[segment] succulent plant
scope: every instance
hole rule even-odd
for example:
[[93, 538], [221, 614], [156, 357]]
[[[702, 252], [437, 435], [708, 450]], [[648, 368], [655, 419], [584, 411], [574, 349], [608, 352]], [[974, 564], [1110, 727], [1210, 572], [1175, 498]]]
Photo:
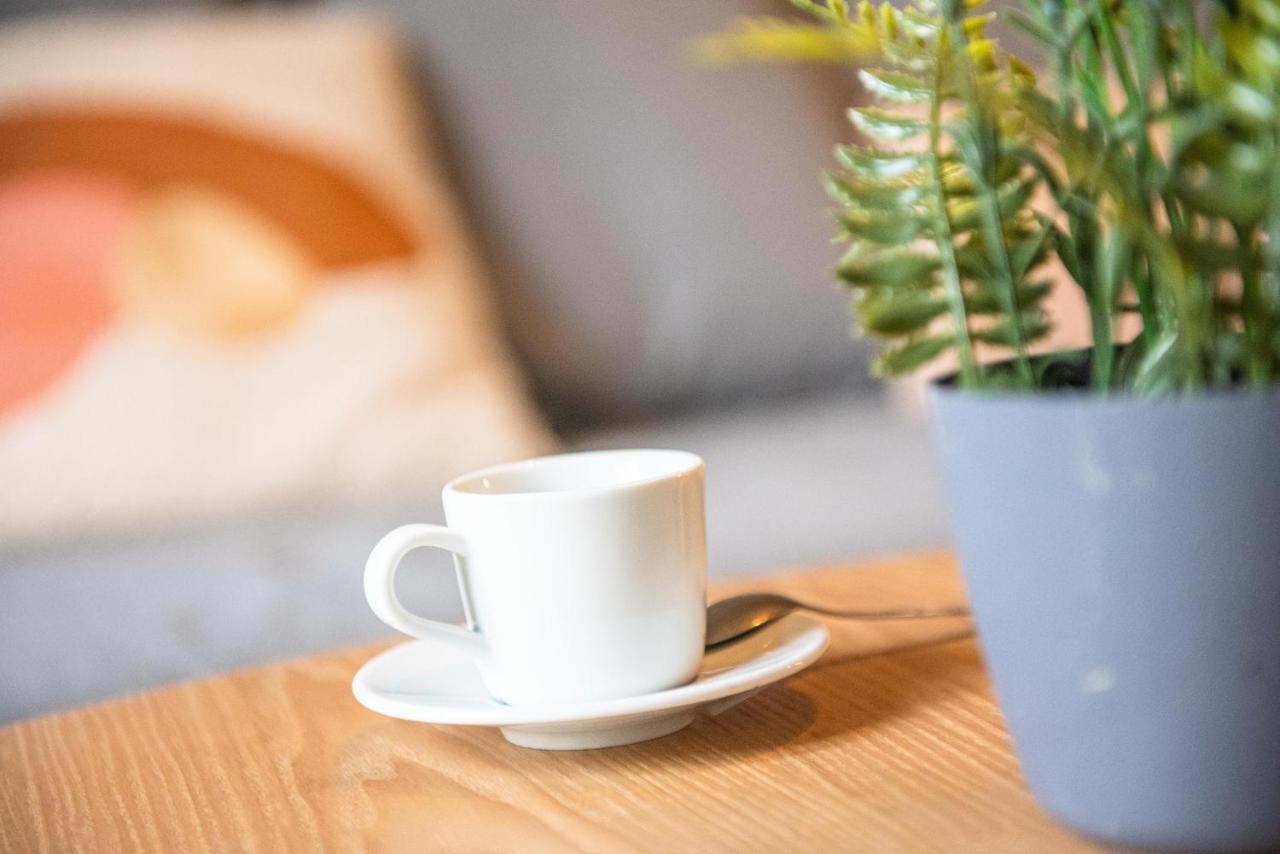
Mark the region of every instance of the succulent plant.
[[[812, 20], [754, 19], [699, 44], [705, 58], [853, 62], [862, 86], [876, 104], [851, 108], [849, 117], [866, 142], [837, 147], [838, 166], [827, 177], [840, 239], [849, 245], [836, 273], [853, 291], [860, 330], [887, 340], [873, 368], [884, 375], [910, 372], [946, 352], [955, 352], [962, 387], [1033, 389], [1061, 384], [1060, 363], [1087, 362], [1084, 382], [1099, 390], [1150, 393], [1240, 384], [1270, 385], [1280, 371], [1280, 1], [1220, 2], [1198, 20], [1194, 4], [1153, 0], [1025, 0], [1013, 21], [1036, 37], [1044, 49], [1047, 83], [987, 34], [995, 15], [978, 2], [917, 0], [903, 6], [793, 0]], [[1057, 261], [1089, 305], [1094, 346], [1089, 353], [1031, 354], [1050, 328], [1044, 305], [1054, 281]], [[1117, 320], [1130, 313], [1141, 319], [1136, 339], [1116, 341]], [[1008, 356], [993, 362], [978, 355], [993, 346]]]

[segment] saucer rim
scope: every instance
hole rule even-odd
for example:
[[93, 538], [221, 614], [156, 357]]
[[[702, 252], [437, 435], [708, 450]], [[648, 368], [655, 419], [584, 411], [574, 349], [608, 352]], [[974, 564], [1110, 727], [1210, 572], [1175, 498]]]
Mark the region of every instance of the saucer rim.
[[769, 685], [802, 671], [818, 660], [830, 646], [830, 630], [821, 620], [794, 612], [763, 631], [777, 632], [785, 629], [796, 648], [780, 661], [765, 668], [744, 673], [743, 668], [759, 660], [759, 656], [703, 679], [666, 689], [632, 696], [574, 703], [519, 706], [496, 705], [482, 708], [458, 709], [429, 706], [409, 698], [420, 698], [426, 695], [380, 691], [365, 684], [369, 671], [379, 659], [409, 645], [433, 642], [409, 639], [380, 652], [361, 666], [353, 678], [351, 687], [356, 700], [370, 711], [400, 719], [436, 724], [503, 727], [545, 724], [563, 724], [668, 712], [691, 706], [709, 703]]

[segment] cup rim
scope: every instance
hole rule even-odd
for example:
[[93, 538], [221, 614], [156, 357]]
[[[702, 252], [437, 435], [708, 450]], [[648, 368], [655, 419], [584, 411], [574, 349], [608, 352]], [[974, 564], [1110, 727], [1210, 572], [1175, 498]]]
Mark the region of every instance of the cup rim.
[[[443, 488], [444, 494], [490, 499], [521, 500], [534, 500], [547, 497], [594, 496], [625, 491], [684, 476], [705, 468], [705, 464], [701, 457], [689, 451], [661, 448], [618, 448], [568, 452], [497, 464], [468, 472], [454, 477]], [[488, 492], [463, 489], [468, 482], [514, 470], [527, 470], [552, 465], [572, 459], [613, 457], [636, 454], [657, 454], [666, 455], [680, 461], [680, 465], [656, 474], [631, 480], [592, 486], [523, 491], [506, 491]]]

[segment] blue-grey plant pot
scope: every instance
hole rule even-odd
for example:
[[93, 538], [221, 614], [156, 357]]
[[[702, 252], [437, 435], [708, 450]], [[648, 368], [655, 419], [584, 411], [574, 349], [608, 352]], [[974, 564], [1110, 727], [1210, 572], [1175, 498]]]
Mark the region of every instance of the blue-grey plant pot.
[[1163, 399], [1098, 396], [1081, 392], [1022, 395], [973, 394], [938, 385], [933, 389], [934, 427], [954, 536], [984, 653], [1027, 781], [1040, 803], [1065, 824], [1093, 837], [1158, 849], [1280, 849], [1280, 393], [1210, 393]]

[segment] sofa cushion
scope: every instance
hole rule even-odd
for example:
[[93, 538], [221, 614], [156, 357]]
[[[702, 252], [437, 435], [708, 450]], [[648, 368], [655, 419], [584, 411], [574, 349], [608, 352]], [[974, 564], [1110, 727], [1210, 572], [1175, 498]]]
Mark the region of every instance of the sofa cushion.
[[697, 64], [689, 47], [694, 37], [723, 29], [736, 15], [788, 12], [785, 2], [638, 3], [627, 0], [544, 0], [538, 3], [423, 3], [418, 0], [362, 0], [352, 5], [382, 10], [399, 22], [416, 58], [471, 220], [493, 267], [507, 326], [555, 420], [562, 426], [631, 417], [696, 403], [863, 382], [866, 349], [849, 339], [847, 297], [830, 282], [836, 256], [820, 176], [832, 163], [833, 144], [852, 135], [843, 114], [857, 87], [847, 69], [791, 66], [711, 68]]

